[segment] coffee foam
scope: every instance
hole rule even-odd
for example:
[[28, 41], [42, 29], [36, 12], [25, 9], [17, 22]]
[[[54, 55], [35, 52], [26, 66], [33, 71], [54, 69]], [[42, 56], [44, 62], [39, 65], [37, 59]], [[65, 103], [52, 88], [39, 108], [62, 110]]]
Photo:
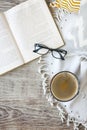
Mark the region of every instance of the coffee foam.
[[55, 78], [52, 79], [51, 86], [51, 91], [54, 97], [59, 100], [64, 101], [70, 100], [71, 99], [77, 94], [78, 90], [78, 81], [76, 77], [72, 73], [68, 72], [62, 72], [60, 73], [53, 77]]

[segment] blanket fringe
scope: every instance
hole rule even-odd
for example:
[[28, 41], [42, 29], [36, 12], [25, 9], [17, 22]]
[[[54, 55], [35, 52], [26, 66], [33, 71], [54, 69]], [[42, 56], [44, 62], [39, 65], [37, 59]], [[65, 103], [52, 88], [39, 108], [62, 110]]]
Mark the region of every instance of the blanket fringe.
[[[40, 65], [38, 71], [41, 75], [42, 81], [42, 83], [44, 94], [46, 97], [46, 98], [51, 105], [52, 106], [56, 106], [56, 107], [58, 110], [58, 114], [62, 122], [65, 122], [63, 121], [67, 120], [67, 126], [71, 125], [70, 124], [71, 121], [74, 125], [74, 130], [79, 130], [79, 126], [81, 123], [84, 127], [84, 130], [87, 130], [87, 123], [79, 122], [69, 116], [69, 114], [67, 115], [67, 113], [66, 113], [60, 104], [56, 99], [54, 99], [50, 91], [49, 82], [49, 71], [46, 63], [43, 56], [43, 58], [40, 57], [38, 62]], [[66, 118], [66, 114], [67, 116]]]

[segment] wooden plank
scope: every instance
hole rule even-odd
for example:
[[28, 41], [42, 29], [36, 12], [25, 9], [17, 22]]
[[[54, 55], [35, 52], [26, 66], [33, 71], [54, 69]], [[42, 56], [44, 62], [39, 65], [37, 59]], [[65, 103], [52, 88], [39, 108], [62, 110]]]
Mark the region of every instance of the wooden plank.
[[40, 75], [37, 70], [38, 70], [38, 64], [36, 59], [35, 61], [16, 69], [0, 77], [0, 130], [20, 130], [18, 129], [27, 130], [60, 130], [65, 129], [69, 130], [70, 129], [73, 130], [73, 127], [72, 129], [70, 125], [69, 129], [66, 124], [62, 124], [60, 119], [58, 116], [58, 112], [56, 108], [50, 106], [45, 97], [43, 94], [43, 92], [41, 84], [41, 80]]

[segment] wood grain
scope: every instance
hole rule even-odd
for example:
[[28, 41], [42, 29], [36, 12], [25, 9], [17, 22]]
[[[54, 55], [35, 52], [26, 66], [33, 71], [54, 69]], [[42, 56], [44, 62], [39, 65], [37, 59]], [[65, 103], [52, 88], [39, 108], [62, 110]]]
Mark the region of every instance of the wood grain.
[[[58, 116], [58, 112], [56, 108], [50, 106], [50, 105], [47, 101], [43, 93], [41, 82], [41, 77], [37, 70], [38, 70], [38, 62], [37, 64], [38, 59], [32, 62], [20, 67], [0, 77], [0, 130], [73, 130], [73, 125], [71, 124], [68, 128], [65, 122], [62, 124], [60, 119]], [[12, 7], [26, 0], [0, 0], [0, 10], [1, 12], [7, 10]]]

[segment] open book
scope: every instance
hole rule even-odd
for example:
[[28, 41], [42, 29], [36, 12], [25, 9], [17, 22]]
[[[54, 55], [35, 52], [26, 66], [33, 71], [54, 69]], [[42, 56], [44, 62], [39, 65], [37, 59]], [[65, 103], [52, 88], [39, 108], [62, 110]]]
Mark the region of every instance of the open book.
[[39, 43], [44, 44], [48, 46], [53, 48], [57, 48], [64, 45], [64, 43], [62, 39], [58, 29], [52, 17], [48, 7], [45, 1], [46, 0], [30, 0], [25, 2], [5, 12], [0, 14], [0, 75], [15, 68], [28, 62], [38, 57], [39, 57], [39, 55], [34, 53], [33, 51], [34, 45], [35, 43]]

